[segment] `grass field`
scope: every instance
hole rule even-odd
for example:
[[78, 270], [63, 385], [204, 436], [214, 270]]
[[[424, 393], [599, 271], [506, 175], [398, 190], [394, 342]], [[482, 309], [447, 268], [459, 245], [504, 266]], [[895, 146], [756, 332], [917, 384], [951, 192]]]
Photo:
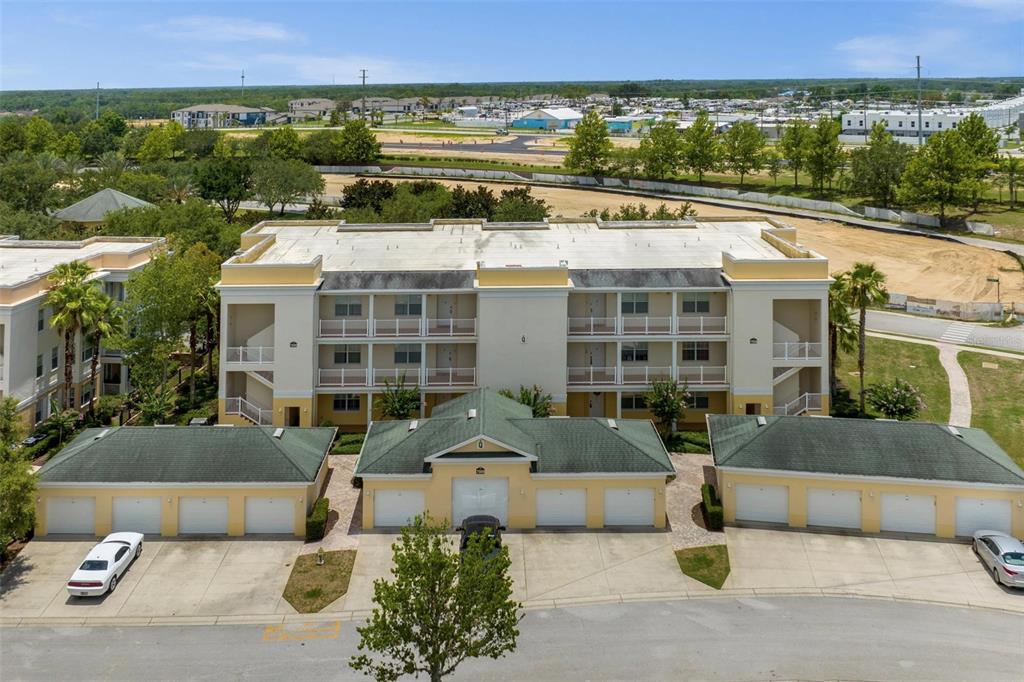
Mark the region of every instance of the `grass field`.
[[297, 557], [283, 594], [284, 598], [300, 613], [315, 613], [332, 603], [346, 593], [348, 588], [356, 552], [351, 550], [324, 552], [324, 565], [317, 565], [317, 554], [307, 554]]
[[726, 545], [713, 545], [710, 546], [677, 550], [675, 553], [680, 569], [684, 574], [716, 589], [721, 589], [730, 572], [730, 567], [728, 553]]
[[1024, 360], [1017, 360], [971, 352], [962, 352], [957, 357], [967, 376], [972, 400], [972, 426], [982, 428], [1020, 464], [1024, 467]]
[[[889, 381], [898, 377], [917, 387], [921, 394], [925, 407], [918, 416], [917, 420], [947, 423], [950, 412], [950, 394], [947, 375], [939, 361], [938, 348], [926, 345], [868, 337], [865, 367], [865, 386], [881, 380]], [[849, 389], [852, 397], [857, 400], [859, 388], [859, 380], [857, 374], [857, 354], [856, 349], [853, 353], [842, 355], [837, 370], [838, 380]], [[867, 411], [874, 416], [881, 416], [868, 405]]]

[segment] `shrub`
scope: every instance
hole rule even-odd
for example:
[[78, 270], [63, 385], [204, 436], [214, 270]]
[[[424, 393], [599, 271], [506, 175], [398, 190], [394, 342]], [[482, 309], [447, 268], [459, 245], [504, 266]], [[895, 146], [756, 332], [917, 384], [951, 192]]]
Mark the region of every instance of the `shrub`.
[[706, 483], [701, 486], [702, 505], [702, 510], [707, 528], [712, 531], [722, 531], [724, 523], [724, 511], [713, 485]]
[[326, 498], [320, 498], [314, 503], [313, 508], [306, 520], [306, 541], [312, 541], [319, 540], [323, 538], [325, 534], [329, 511], [329, 500]]

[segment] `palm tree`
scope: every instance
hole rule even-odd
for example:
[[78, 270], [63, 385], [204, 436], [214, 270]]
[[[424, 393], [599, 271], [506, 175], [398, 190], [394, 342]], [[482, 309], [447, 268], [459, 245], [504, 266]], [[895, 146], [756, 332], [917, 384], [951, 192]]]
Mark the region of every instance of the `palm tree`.
[[858, 345], [859, 343], [858, 368], [860, 384], [859, 391], [859, 406], [861, 413], [865, 413], [865, 388], [864, 383], [866, 336], [866, 311], [868, 306], [885, 304], [888, 300], [888, 294], [885, 284], [886, 278], [885, 274], [876, 269], [873, 263], [865, 263], [859, 262], [854, 264], [849, 276], [849, 282], [846, 288], [848, 297], [847, 301], [849, 305], [859, 310]]
[[72, 399], [73, 369], [75, 358], [75, 336], [83, 328], [83, 322], [96, 295], [96, 287], [86, 280], [93, 270], [87, 263], [81, 261], [70, 261], [56, 266], [49, 279], [52, 284], [44, 303], [52, 309], [51, 326], [63, 334], [65, 354], [63, 403], [66, 409], [73, 409], [75, 405]]
[[828, 304], [829, 318], [829, 329], [830, 390], [833, 396], [837, 388], [837, 379], [836, 374], [839, 354], [852, 352], [856, 345], [856, 333], [848, 302], [849, 273], [843, 272], [834, 275], [834, 281], [830, 287]]
[[[90, 302], [83, 320], [85, 334], [92, 343], [91, 372], [94, 384], [98, 384], [97, 370], [103, 340], [116, 336], [123, 332], [125, 325], [125, 317], [122, 309], [117, 302], [97, 289], [96, 294]], [[94, 413], [95, 401], [91, 401], [88, 410], [91, 417]]]

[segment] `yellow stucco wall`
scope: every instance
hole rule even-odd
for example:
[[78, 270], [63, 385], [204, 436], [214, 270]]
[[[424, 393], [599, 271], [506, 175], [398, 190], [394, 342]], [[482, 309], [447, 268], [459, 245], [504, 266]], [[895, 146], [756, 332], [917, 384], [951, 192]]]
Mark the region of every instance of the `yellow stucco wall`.
[[745, 260], [737, 259], [726, 253], [722, 253], [723, 273], [734, 280], [790, 280], [827, 279], [829, 275], [828, 270], [828, 260], [821, 257], [812, 257], [792, 258], [785, 260]]
[[483, 287], [529, 287], [548, 286], [563, 287], [568, 286], [568, 269], [561, 267], [553, 268], [522, 268], [478, 269], [477, 274], [478, 286]]
[[289, 407], [298, 407], [300, 420], [298, 426], [305, 427], [314, 426], [313, 419], [314, 415], [313, 408], [313, 398], [281, 398], [275, 397], [273, 401], [273, 426], [289, 426], [286, 422]]
[[955, 538], [956, 497], [1011, 500], [1012, 532], [1017, 537], [1024, 535], [1024, 490], [1013, 491], [978, 487], [953, 487], [897, 482], [887, 483], [844, 479], [774, 476], [719, 471], [719, 494], [722, 499], [726, 523], [735, 523], [735, 488], [736, 484], [753, 485], [780, 485], [788, 487], [789, 513], [789, 526], [799, 528], [807, 527], [807, 489], [814, 488], [857, 490], [861, 495], [861, 531], [869, 533], [880, 533], [881, 515], [881, 493], [892, 493], [935, 496], [936, 505], [936, 536], [944, 538]]
[[[358, 426], [361, 430], [365, 430], [367, 422], [368, 395], [360, 395], [360, 410], [355, 412], [341, 412], [333, 410], [333, 394], [321, 394], [316, 397], [317, 405], [315, 423], [320, 424], [326, 422], [341, 427], [353, 428]], [[339, 393], [345, 392], [339, 389]]]
[[732, 407], [731, 414], [746, 414], [746, 403], [757, 403], [761, 405], [761, 414], [767, 416], [773, 415], [773, 395], [734, 395], [730, 394]]
[[321, 262], [318, 256], [315, 262], [307, 264], [291, 265], [276, 265], [237, 263], [229, 263], [222, 266], [221, 285], [308, 285], [313, 284], [319, 279], [321, 272]]
[[[528, 462], [504, 463], [487, 462], [479, 463], [461, 463], [453, 464], [434, 464], [431, 479], [403, 480], [363, 479], [363, 528], [374, 528], [374, 495], [377, 490], [424, 490], [426, 510], [433, 518], [449, 520], [452, 513], [452, 478], [507, 478], [509, 482], [508, 528], [528, 529], [536, 527], [536, 491], [540, 489], [565, 488], [585, 488], [587, 492], [587, 528], [600, 528], [604, 527], [604, 491], [611, 488], [654, 488], [654, 527], [665, 528], [665, 476], [657, 476], [649, 479], [627, 478], [613, 479], [595, 478], [538, 479], [531, 476]], [[477, 467], [484, 467], [486, 473], [482, 477], [476, 474]]]

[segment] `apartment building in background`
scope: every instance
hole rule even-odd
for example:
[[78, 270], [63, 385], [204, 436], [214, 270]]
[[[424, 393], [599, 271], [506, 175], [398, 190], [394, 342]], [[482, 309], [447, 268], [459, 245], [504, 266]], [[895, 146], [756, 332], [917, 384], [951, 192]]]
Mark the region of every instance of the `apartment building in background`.
[[538, 385], [552, 395], [556, 414], [613, 418], [649, 416], [644, 397], [656, 379], [673, 379], [687, 386], [693, 397], [680, 424], [701, 428], [706, 413], [828, 414], [827, 299], [829, 280], [827, 259], [798, 245], [795, 229], [763, 217], [660, 222], [604, 222], [593, 219], [554, 219], [545, 222], [500, 224], [474, 220], [436, 220], [429, 224], [350, 225], [333, 221], [266, 221], [242, 234], [240, 252], [222, 265], [221, 302], [220, 423], [291, 425], [335, 424], [352, 430], [363, 429], [373, 415], [371, 407], [388, 382], [402, 381], [421, 392], [421, 416], [429, 417], [433, 407], [467, 391]]
[[[28, 428], [50, 416], [51, 404], [60, 405], [60, 396], [63, 389], [65, 356], [63, 336], [51, 325], [53, 311], [45, 303], [51, 273], [58, 264], [79, 260], [88, 263], [94, 270], [93, 279], [115, 300], [124, 300], [124, 281], [151, 259], [154, 248], [164, 240], [127, 237], [94, 237], [81, 241], [23, 241], [9, 237], [0, 239], [0, 397], [17, 397], [19, 413]], [[75, 338], [74, 393], [76, 404], [86, 406], [97, 395], [123, 392], [127, 387], [127, 374], [119, 351], [102, 348], [97, 377], [91, 374], [92, 347], [83, 343], [80, 332]]]

